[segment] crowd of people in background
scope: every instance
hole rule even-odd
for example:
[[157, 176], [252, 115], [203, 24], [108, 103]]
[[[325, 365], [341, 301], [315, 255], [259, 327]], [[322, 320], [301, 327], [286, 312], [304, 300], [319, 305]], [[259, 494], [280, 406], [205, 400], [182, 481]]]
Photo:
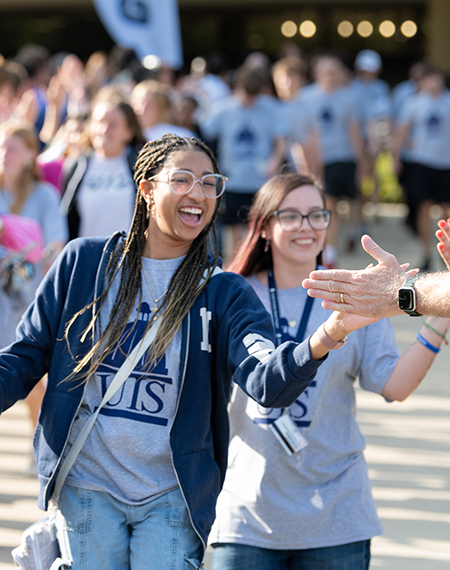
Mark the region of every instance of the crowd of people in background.
[[[257, 188], [283, 168], [315, 174], [324, 185], [327, 205], [333, 213], [323, 260], [328, 268], [337, 266], [341, 232], [335, 206], [343, 198], [349, 202], [349, 213], [346, 225], [345, 245], [350, 251], [364, 231], [363, 203], [368, 200], [377, 202], [377, 158], [382, 150], [389, 150], [389, 167], [400, 179], [409, 210], [408, 223], [420, 238], [423, 248], [422, 269], [429, 269], [431, 264], [430, 207], [434, 202], [448, 208], [447, 188], [450, 175], [450, 100], [442, 72], [425, 62], [417, 62], [410, 68], [410, 78], [391, 89], [380, 77], [383, 62], [377, 52], [368, 49], [358, 53], [351, 69], [337, 54], [320, 54], [305, 58], [300, 53], [287, 55], [274, 62], [262, 53], [251, 53], [238, 69], [232, 69], [226, 57], [219, 54], [193, 60], [189, 74], [184, 74], [162, 65], [150, 70], [143, 66], [131, 50], [116, 48], [109, 54], [97, 51], [84, 63], [75, 54], [61, 53], [51, 55], [41, 46], [26, 46], [13, 58], [4, 60], [0, 67], [0, 118], [2, 123], [21, 123], [37, 135], [40, 176], [65, 194], [62, 213], [77, 217], [76, 229], [69, 223], [71, 237], [90, 234], [89, 221], [82, 219], [95, 204], [86, 200], [86, 188], [94, 189], [98, 201], [104, 196], [96, 186], [104, 169], [117, 183], [111, 185], [103, 178], [110, 192], [117, 193], [116, 187], [127, 188], [130, 198], [133, 185], [128, 171], [135, 153], [145, 140], [154, 140], [169, 132], [182, 136], [196, 136], [206, 141], [217, 153], [222, 169], [229, 179], [226, 198], [219, 221], [224, 229], [221, 244], [226, 257], [230, 257], [243, 238], [245, 219]], [[124, 216], [123, 230], [131, 218], [132, 201], [126, 202], [125, 189], [121, 203], [116, 195], [109, 209], [112, 226], [116, 209]], [[77, 170], [74, 165], [86, 160], [85, 171]], [[98, 149], [108, 139], [113, 149]], [[111, 108], [102, 118], [102, 105]], [[100, 223], [97, 230], [104, 232], [104, 226]]]
[[[129, 49], [116, 48], [109, 54], [95, 52], [85, 63], [72, 53], [49, 54], [45, 47], [25, 46], [14, 58], [2, 60], [0, 69], [0, 349], [14, 341], [16, 327], [44, 275], [68, 241], [78, 237], [99, 237], [129, 230], [136, 213], [135, 163], [143, 146], [168, 134], [194, 138], [187, 146], [207, 143], [217, 156], [221, 174], [213, 176], [228, 188], [217, 212], [219, 246], [227, 266], [246, 277], [270, 313], [270, 281], [284, 282], [278, 299], [304, 313], [307, 297], [300, 284], [319, 263], [326, 268], [338, 268], [340, 247], [352, 249], [365, 230], [364, 202], [378, 203], [380, 160], [386, 159], [390, 174], [400, 180], [405, 203], [410, 207], [406, 222], [417, 235], [423, 248], [422, 269], [430, 270], [432, 255], [430, 207], [438, 203], [450, 216], [450, 98], [442, 71], [423, 61], [411, 66], [409, 79], [392, 88], [381, 79], [382, 59], [374, 50], [362, 50], [350, 68], [337, 54], [325, 53], [306, 58], [300, 53], [287, 54], [273, 62], [264, 53], [253, 52], [234, 70], [220, 54], [194, 59], [187, 74], [162, 65], [148, 70]], [[333, 354], [319, 390], [315, 381], [286, 414], [304, 427], [309, 420], [308, 407], [322, 419], [308, 435], [314, 442], [303, 456], [302, 486], [316, 491], [319, 503], [329, 493], [328, 509], [351, 489], [364, 487], [366, 510], [364, 521], [353, 515], [354, 528], [344, 525], [350, 507], [360, 512], [359, 497], [333, 511], [323, 525], [325, 514], [312, 501], [296, 503], [289, 495], [293, 463], [274, 439], [268, 442], [273, 457], [278, 456], [276, 475], [261, 467], [260, 479], [266, 476], [274, 504], [285, 509], [272, 539], [262, 538], [259, 523], [246, 529], [248, 536], [235, 526], [242, 508], [254, 513], [254, 520], [272, 521], [271, 496], [265, 505], [242, 501], [233, 483], [233, 477], [245, 478], [252, 455], [240, 456], [228, 473], [213, 537], [217, 550], [215, 568], [249, 567], [246, 546], [258, 546], [267, 565], [269, 552], [283, 543], [288, 550], [316, 548], [326, 534], [326, 547], [358, 542], [358, 567], [368, 567], [370, 539], [380, 529], [362, 456], [363, 442], [354, 418], [353, 379], [359, 376], [362, 386], [391, 400], [406, 398], [422, 378], [435, 355], [423, 348], [399, 357], [389, 322], [380, 320], [355, 334], [339, 361]], [[255, 427], [259, 423], [274, 424], [284, 414], [270, 408], [264, 412], [242, 392], [236, 395], [231, 408], [233, 436], [244, 432], [255, 448], [267, 445]], [[317, 243], [312, 255], [299, 259], [290, 253], [289, 232], [300, 230], [306, 218], [310, 232], [304, 240]], [[31, 420], [35, 426], [45, 387], [45, 377], [28, 396]], [[328, 422], [327, 401], [341, 399], [340, 432]], [[281, 341], [294, 340], [299, 323], [285, 319], [279, 323]], [[335, 487], [335, 471], [341, 469], [339, 462], [352, 462], [356, 453], [360, 459]], [[305, 542], [299, 544], [290, 534], [304, 510]], [[316, 303], [309, 326], [312, 332], [325, 321], [325, 310]], [[443, 339], [450, 322], [438, 319], [425, 326]], [[348, 202], [347, 223], [340, 223], [339, 202]], [[200, 181], [205, 197], [204, 181], [189, 173], [190, 192]], [[256, 496], [257, 478], [247, 482], [249, 497]], [[281, 468], [285, 471], [281, 484], [284, 497], [280, 502], [277, 479]], [[319, 493], [314, 474], [323, 470]], [[409, 383], [398, 371], [411, 368]], [[188, 184], [168, 177], [167, 184]], [[309, 200], [308, 214], [299, 213]]]
[[[221, 53], [193, 59], [189, 73], [182, 74], [163, 65], [147, 70], [131, 50], [115, 47], [110, 54], [96, 52], [84, 63], [73, 53], [50, 54], [43, 46], [25, 46], [14, 58], [4, 59], [0, 66], [0, 215], [31, 219], [38, 223], [45, 242], [40, 261], [31, 263], [23, 251], [2, 250], [1, 325], [2, 347], [13, 339], [15, 327], [50, 262], [69, 238], [106, 235], [116, 230], [127, 231], [132, 218], [136, 188], [132, 176], [137, 153], [146, 141], [157, 139], [167, 133], [201, 138], [215, 150], [223, 173], [228, 177], [227, 191], [219, 214], [219, 241], [223, 257], [230, 260], [245, 236], [246, 218], [256, 191], [270, 178], [281, 171], [308, 172], [314, 174], [324, 186], [326, 205], [333, 213], [322, 260], [327, 268], [337, 267], [340, 239], [350, 251], [365, 230], [363, 203], [368, 200], [377, 201], [377, 158], [382, 150], [388, 150], [390, 170], [400, 178], [409, 213], [407, 223], [420, 238], [423, 248], [422, 269], [431, 269], [430, 207], [436, 202], [449, 210], [450, 158], [450, 98], [442, 72], [424, 61], [411, 66], [409, 79], [392, 88], [380, 78], [382, 59], [373, 49], [357, 53], [352, 70], [335, 53], [320, 54], [307, 58], [293, 52], [273, 62], [260, 52], [251, 53], [236, 70]], [[343, 236], [337, 204], [343, 198], [350, 206]], [[34, 423], [38, 409], [30, 396], [30, 406]], [[371, 193], [363, 190], [372, 181]]]
[[[439, 188], [432, 197], [420, 190], [431, 183], [442, 188], [448, 175], [448, 128], [447, 93], [442, 72], [425, 62], [414, 63], [410, 71], [410, 78], [391, 89], [379, 76], [382, 71], [382, 58], [371, 49], [359, 52], [351, 69], [336, 54], [321, 54], [307, 58], [292, 54], [273, 63], [263, 54], [253, 53], [233, 71], [224, 57], [195, 58], [187, 76], [163, 66], [149, 71], [127, 50], [116, 49], [109, 55], [95, 52], [84, 65], [74, 54], [57, 54], [49, 58], [44, 49], [26, 48], [12, 61], [4, 61], [0, 73], [0, 115], [2, 119], [18, 118], [32, 124], [39, 136], [40, 148], [53, 147], [53, 153], [46, 152], [42, 158], [44, 164], [77, 152], [73, 142], [86, 124], [98, 91], [106, 86], [114, 87], [135, 112], [147, 141], [170, 131], [185, 136], [192, 133], [213, 145], [230, 180], [228, 213], [223, 213], [225, 225], [232, 227], [234, 239], [242, 233], [234, 227], [242, 224], [252, 196], [258, 187], [285, 163], [300, 171], [307, 169], [320, 177], [324, 183], [329, 205], [334, 210], [338, 198], [347, 197], [350, 207], [347, 246], [352, 248], [363, 224], [361, 206], [368, 192], [376, 202], [376, 160], [380, 151], [387, 148], [392, 154], [393, 168], [400, 179], [411, 214], [407, 221], [423, 242], [423, 268], [430, 267], [429, 212], [430, 202], [447, 203]], [[337, 265], [338, 216], [334, 216], [327, 243], [326, 261], [331, 267]], [[80, 135], [79, 148], [88, 141]], [[411, 178], [411, 170], [420, 174]], [[235, 239], [229, 249], [235, 251]], [[262, 112], [264, 121], [257, 119]]]
[[[423, 249], [422, 270], [431, 268], [430, 206], [438, 203], [450, 214], [450, 98], [442, 72], [424, 61], [413, 64], [408, 79], [391, 88], [381, 79], [382, 59], [373, 49], [357, 53], [352, 70], [334, 53], [319, 54], [308, 58], [292, 53], [272, 62], [264, 53], [251, 53], [237, 69], [231, 69], [227, 58], [219, 54], [193, 59], [189, 73], [182, 74], [163, 65], [150, 70], [143, 66], [132, 51], [116, 47], [110, 54], [95, 52], [85, 63], [71, 53], [50, 54], [43, 46], [27, 45], [13, 58], [5, 59], [0, 64], [0, 216], [35, 220], [43, 236], [43, 245], [39, 261], [30, 262], [23, 249], [13, 250], [2, 247], [2, 285], [0, 292], [2, 310], [1, 342], [3, 346], [13, 340], [15, 327], [45, 271], [68, 238], [106, 235], [116, 230], [127, 231], [132, 217], [136, 190], [132, 175], [137, 153], [144, 143], [170, 133], [204, 139], [216, 152], [223, 173], [228, 177], [227, 191], [219, 214], [219, 239], [222, 255], [229, 260], [245, 236], [246, 218], [256, 192], [269, 178], [282, 171], [314, 173], [324, 187], [326, 206], [333, 212], [322, 259], [326, 267], [337, 267], [339, 246], [351, 250], [365, 229], [363, 203], [368, 200], [377, 201], [377, 159], [382, 151], [388, 151], [390, 168], [402, 184], [404, 201], [409, 205], [408, 225], [419, 236]], [[336, 206], [341, 199], [349, 202], [344, 236]], [[372, 193], [363, 191], [372, 182]]]

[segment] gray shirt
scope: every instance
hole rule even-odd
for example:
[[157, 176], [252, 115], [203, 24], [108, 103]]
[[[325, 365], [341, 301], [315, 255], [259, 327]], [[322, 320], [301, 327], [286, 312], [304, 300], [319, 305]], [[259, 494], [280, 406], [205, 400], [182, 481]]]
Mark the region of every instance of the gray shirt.
[[420, 93], [409, 98], [402, 109], [399, 122], [410, 126], [411, 149], [409, 153], [410, 160], [437, 169], [450, 169], [450, 95], [447, 91], [438, 97], [433, 97], [425, 93]]
[[259, 95], [252, 106], [242, 105], [237, 98], [231, 98], [220, 103], [210, 119], [201, 125], [206, 137], [218, 139], [218, 151], [222, 172], [228, 177], [227, 192], [238, 192], [255, 193], [268, 179], [267, 162], [273, 152], [275, 139], [285, 134], [286, 130], [282, 116], [281, 108], [268, 98]]
[[308, 129], [318, 132], [323, 162], [326, 165], [338, 162], [351, 162], [356, 160], [356, 154], [351, 142], [349, 127], [358, 123], [358, 116], [353, 94], [347, 87], [328, 92], [318, 87], [313, 95], [304, 99], [303, 112], [307, 118], [308, 124]]
[[[339, 545], [370, 538], [383, 532], [372, 496], [363, 450], [365, 443], [355, 418], [355, 384], [357, 377], [363, 389], [379, 393], [394, 369], [399, 356], [390, 322], [385, 319], [350, 334], [348, 342], [341, 350], [332, 351], [310, 386], [288, 410], [265, 409], [252, 402], [240, 389], [236, 390], [230, 413], [231, 431], [229, 465], [223, 490], [219, 497], [216, 520], [210, 538], [211, 543], [236, 543], [271, 549], [306, 549]], [[268, 427], [283, 412], [288, 412], [308, 444], [297, 454], [288, 456]], [[306, 298], [306, 291], [302, 288], [278, 290], [281, 317], [288, 321], [296, 320], [297, 325], [290, 334], [295, 335]], [[316, 300], [313, 305], [305, 339], [331, 314]], [[269, 290], [254, 277], [249, 280], [266, 308], [270, 311]]]
[[[107, 492], [127, 504], [142, 504], [155, 499], [178, 485], [172, 462], [169, 441], [170, 430], [173, 422], [178, 395], [181, 340], [181, 329], [175, 336], [164, 356], [155, 367], [149, 369], [144, 356], [126, 382], [101, 411], [88, 438], [67, 479], [68, 484], [78, 487]], [[106, 390], [124, 359], [123, 352], [128, 353], [140, 342], [154, 304], [143, 272], [142, 277], [142, 305], [136, 303], [123, 337], [123, 345], [106, 358], [95, 375], [87, 384], [82, 404], [70, 435], [69, 443], [73, 443], [86, 420], [100, 402]], [[142, 261], [153, 295], [158, 299], [167, 288], [173, 274], [183, 259], [155, 260], [143, 257]], [[101, 324], [105, 327], [118, 287], [118, 276], [108, 294], [107, 301], [101, 310]]]

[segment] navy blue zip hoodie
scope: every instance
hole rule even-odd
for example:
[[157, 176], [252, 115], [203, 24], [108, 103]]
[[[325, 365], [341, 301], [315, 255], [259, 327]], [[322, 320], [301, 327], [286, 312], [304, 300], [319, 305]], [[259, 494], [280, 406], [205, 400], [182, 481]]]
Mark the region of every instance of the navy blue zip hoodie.
[[[182, 350], [180, 364], [180, 386], [176, 411], [170, 435], [170, 445], [174, 469], [194, 527], [205, 546], [215, 514], [215, 504], [225, 476], [229, 438], [227, 406], [232, 380], [260, 404], [267, 407], [288, 407], [311, 382], [321, 362], [312, 360], [308, 340], [300, 344], [288, 342], [275, 349], [272, 321], [253, 290], [241, 276], [216, 270], [182, 324]], [[69, 382], [62, 381], [73, 371], [74, 360], [84, 356], [91, 347], [92, 339], [80, 340], [93, 314], [87, 311], [74, 322], [69, 335], [70, 351], [63, 337], [67, 323], [75, 314], [96, 298], [103, 288], [106, 265], [120, 235], [116, 233], [112, 238], [78, 239], [69, 243], [44, 279], [31, 306], [27, 310], [18, 327], [16, 342], [0, 352], [0, 413], [27, 396], [38, 380], [48, 373], [48, 384], [34, 438], [40, 485], [38, 504], [40, 508], [47, 509], [71, 427], [83, 398], [84, 388], [77, 379]]]

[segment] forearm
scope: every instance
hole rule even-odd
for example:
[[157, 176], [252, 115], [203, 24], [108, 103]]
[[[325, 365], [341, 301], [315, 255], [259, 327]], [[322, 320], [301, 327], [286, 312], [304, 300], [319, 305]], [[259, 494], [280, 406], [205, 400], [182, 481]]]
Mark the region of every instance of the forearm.
[[418, 279], [415, 284], [417, 311], [422, 314], [443, 317], [450, 317], [450, 272], [446, 271], [445, 272], [428, 274]]
[[[310, 336], [309, 343], [311, 356], [313, 360], [321, 360], [331, 350], [324, 345], [317, 330]], [[326, 332], [331, 339], [335, 341], [340, 341], [344, 339], [350, 331], [347, 331], [337, 323], [329, 319], [323, 325]]]
[[[334, 311], [325, 322], [309, 339], [310, 350], [313, 360], [318, 360], [323, 358], [331, 349], [327, 346], [328, 342], [324, 342], [324, 336], [323, 329], [325, 332], [325, 339], [327, 336], [331, 340], [336, 342], [341, 341], [353, 331], [364, 327], [374, 322], [374, 319], [370, 319], [358, 316], [346, 314], [338, 311]], [[320, 329], [323, 327], [322, 332]]]
[[[386, 317], [406, 314], [398, 307], [398, 290], [406, 280], [406, 275], [392, 272], [386, 272], [386, 277], [382, 274], [376, 275], [368, 280], [362, 271], [360, 275], [355, 274], [354, 283], [355, 291], [350, 294], [360, 301], [361, 306], [367, 307], [367, 312], [361, 312], [361, 314]], [[419, 314], [446, 318], [450, 318], [450, 272], [446, 271], [438, 273], [430, 273], [418, 278], [415, 283], [416, 299], [416, 310]]]
[[[434, 360], [437, 354], [416, 340], [407, 351], [398, 361], [394, 370], [387, 382], [382, 391], [382, 395], [391, 400], [403, 401], [416, 389], [426, 375]], [[447, 333], [450, 323], [450, 319], [445, 319], [433, 317], [429, 317], [420, 329], [420, 333], [425, 340], [436, 348], [440, 348], [444, 341], [440, 335], [445, 335]]]

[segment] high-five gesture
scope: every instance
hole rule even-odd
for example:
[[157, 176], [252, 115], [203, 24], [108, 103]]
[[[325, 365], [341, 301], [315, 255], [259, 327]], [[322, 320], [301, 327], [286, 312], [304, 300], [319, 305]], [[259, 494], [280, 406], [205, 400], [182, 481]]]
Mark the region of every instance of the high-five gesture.
[[317, 270], [312, 272], [309, 279], [303, 281], [303, 286], [309, 290], [308, 295], [324, 299], [323, 306], [328, 309], [369, 317], [378, 318], [403, 314], [397, 304], [398, 290], [408, 278], [416, 274], [418, 270], [415, 269], [405, 272], [409, 264], [400, 265], [394, 255], [385, 251], [366, 234], [361, 240], [364, 250], [378, 262], [376, 265], [370, 265], [364, 270]]

